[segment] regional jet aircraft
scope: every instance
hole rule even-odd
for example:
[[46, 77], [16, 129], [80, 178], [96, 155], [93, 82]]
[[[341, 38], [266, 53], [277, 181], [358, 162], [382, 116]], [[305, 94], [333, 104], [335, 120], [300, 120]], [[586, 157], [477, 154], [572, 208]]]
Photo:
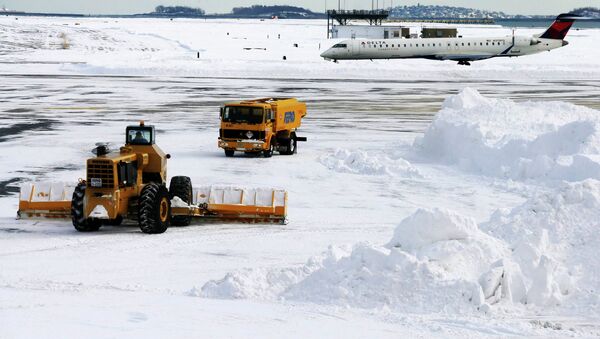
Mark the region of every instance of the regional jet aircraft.
[[538, 53], [562, 47], [568, 44], [564, 39], [575, 20], [583, 18], [574, 14], [561, 14], [544, 33], [531, 36], [511, 36], [500, 38], [429, 38], [407, 39], [387, 39], [373, 40], [359, 39], [347, 40], [336, 44], [321, 55], [325, 60], [357, 60], [422, 58], [436, 60], [449, 60], [458, 61], [459, 65], [470, 65], [470, 62], [497, 57], [513, 57]]

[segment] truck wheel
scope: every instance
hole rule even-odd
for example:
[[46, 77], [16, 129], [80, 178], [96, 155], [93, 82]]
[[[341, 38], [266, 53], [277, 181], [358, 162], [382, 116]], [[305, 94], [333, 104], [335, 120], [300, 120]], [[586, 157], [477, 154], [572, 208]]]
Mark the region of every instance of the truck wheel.
[[163, 184], [151, 183], [143, 187], [139, 199], [138, 224], [143, 233], [154, 234], [164, 233], [167, 229], [169, 225], [171, 217], [171, 210], [168, 190]]
[[296, 153], [297, 149], [297, 142], [295, 137], [293, 137], [289, 139], [284, 141], [284, 143], [286, 146], [286, 150], [282, 152], [280, 152], [280, 154], [285, 155], [292, 155]]
[[233, 157], [233, 156], [235, 152], [234, 150], [226, 150], [224, 151], [227, 158], [228, 157]]
[[263, 153], [263, 154], [265, 158], [269, 158], [272, 157], [273, 153], [275, 148], [273, 144], [271, 144], [268, 150], [264, 150]]
[[73, 225], [77, 231], [82, 232], [91, 232], [98, 231], [101, 226], [101, 221], [96, 219], [87, 219], [84, 214], [84, 205], [85, 191], [86, 187], [85, 183], [79, 183], [76, 187], [74, 191], [72, 196], [71, 207], [71, 213], [72, 221]]
[[[188, 204], [192, 204], [193, 200], [193, 194], [192, 183], [190, 178], [186, 176], [176, 176], [171, 179], [169, 190], [170, 199], [172, 199], [176, 196], [180, 198], [183, 201]], [[171, 221], [172, 225], [177, 226], [189, 226], [192, 220], [192, 216], [172, 216]]]
[[290, 155], [296, 154], [297, 152], [297, 141], [295, 136], [293, 136], [290, 143]]

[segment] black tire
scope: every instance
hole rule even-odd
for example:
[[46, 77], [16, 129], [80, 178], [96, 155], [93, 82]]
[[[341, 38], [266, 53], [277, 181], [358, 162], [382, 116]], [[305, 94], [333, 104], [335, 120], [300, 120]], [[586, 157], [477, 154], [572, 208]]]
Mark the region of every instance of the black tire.
[[[178, 197], [186, 203], [190, 205], [193, 201], [193, 194], [192, 183], [190, 178], [186, 176], [176, 176], [171, 179], [169, 187], [169, 191], [170, 199], [172, 199], [176, 196]], [[192, 218], [191, 216], [171, 216], [171, 224], [175, 226], [187, 226], [191, 224]]]
[[84, 210], [84, 204], [86, 184], [84, 183], [79, 183], [74, 190], [72, 197], [71, 206], [71, 213], [72, 221], [73, 225], [77, 231], [82, 232], [91, 232], [98, 231], [102, 224], [101, 220], [93, 219], [89, 219], [85, 217]]
[[268, 158], [272, 157], [273, 153], [275, 148], [273, 144], [270, 144], [268, 150], [264, 150], [263, 152], [263, 156], [266, 158]]
[[233, 157], [235, 152], [234, 150], [225, 150], [224, 153], [225, 151], [225, 156], [228, 157]]
[[150, 234], [157, 234], [164, 233], [169, 226], [171, 217], [171, 211], [169, 193], [167, 189], [164, 185], [155, 183], [148, 183], [142, 190], [139, 199], [138, 221], [140, 229], [145, 233]]
[[290, 147], [291, 145], [290, 155], [296, 154], [297, 152], [297, 140], [295, 136], [293, 136], [292, 140], [291, 138], [291, 142]]
[[285, 155], [292, 155], [296, 153], [297, 151], [297, 141], [294, 134], [290, 139], [285, 139], [281, 142], [286, 146], [286, 150], [282, 152], [280, 152], [280, 154]]

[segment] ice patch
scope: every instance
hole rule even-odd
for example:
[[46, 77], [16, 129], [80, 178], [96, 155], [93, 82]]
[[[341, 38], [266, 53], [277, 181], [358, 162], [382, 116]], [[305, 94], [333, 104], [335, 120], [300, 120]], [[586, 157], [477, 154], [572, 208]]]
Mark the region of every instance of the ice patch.
[[374, 155], [364, 151], [356, 150], [337, 149], [333, 152], [319, 157], [319, 162], [331, 170], [338, 172], [358, 174], [377, 175], [386, 175], [416, 178], [422, 177], [418, 170], [407, 161], [403, 159], [392, 159], [385, 155]]
[[583, 107], [557, 102], [529, 102], [519, 103], [505, 99], [492, 99], [484, 97], [475, 90], [467, 88], [457, 95], [447, 98], [441, 110], [425, 133], [424, 137], [416, 140], [414, 145], [417, 156], [428, 160], [457, 166], [466, 171], [517, 180], [562, 181], [578, 181], [590, 178], [600, 179], [600, 112]]

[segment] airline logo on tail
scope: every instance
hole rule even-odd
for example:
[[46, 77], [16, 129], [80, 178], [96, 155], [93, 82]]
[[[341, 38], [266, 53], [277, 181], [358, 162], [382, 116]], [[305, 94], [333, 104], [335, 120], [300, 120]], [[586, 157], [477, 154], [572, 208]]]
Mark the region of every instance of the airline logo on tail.
[[540, 36], [540, 38], [548, 39], [563, 40], [566, 36], [569, 30], [572, 26], [575, 20], [582, 18], [581, 16], [574, 14], [560, 14], [556, 19], [553, 24], [549, 27], [547, 31]]

